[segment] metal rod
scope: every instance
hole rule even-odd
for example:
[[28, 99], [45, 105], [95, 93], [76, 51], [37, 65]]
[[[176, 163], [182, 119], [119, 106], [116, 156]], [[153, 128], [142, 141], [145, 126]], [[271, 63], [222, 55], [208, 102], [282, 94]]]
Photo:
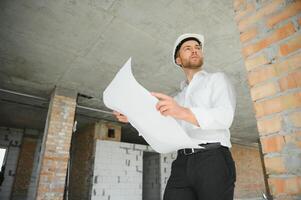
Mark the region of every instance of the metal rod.
[[[27, 94], [14, 91], [3, 89], [0, 88], [0, 91], [3, 92], [12, 94], [26, 97], [32, 98], [46, 102], [48, 102], [48, 99], [32, 95]], [[79, 108], [92, 111], [97, 112], [109, 114], [113, 115], [113, 112], [99, 109], [95, 108], [88, 107], [79, 105], [78, 103], [76, 106], [78, 108]]]
[[16, 95], [27, 97], [36, 99], [44, 101], [48, 101], [48, 99], [32, 95], [27, 94], [14, 91], [3, 89], [0, 88], [0, 91], [3, 92], [4, 92]]
[[77, 108], [85, 109], [88, 110], [98, 112], [109, 114], [113, 115], [113, 112], [103, 110], [99, 109], [93, 108], [88, 107], [79, 105], [77, 103]]

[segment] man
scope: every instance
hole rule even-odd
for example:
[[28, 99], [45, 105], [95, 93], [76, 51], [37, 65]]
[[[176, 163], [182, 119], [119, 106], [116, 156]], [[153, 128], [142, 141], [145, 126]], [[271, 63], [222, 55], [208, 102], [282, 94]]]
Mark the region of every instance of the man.
[[[172, 164], [171, 174], [165, 189], [164, 200], [228, 200], [233, 199], [234, 185], [236, 178], [235, 165], [229, 150], [231, 146], [229, 129], [232, 123], [236, 104], [234, 91], [229, 81], [223, 73], [208, 73], [202, 69], [203, 59], [204, 37], [198, 34], [183, 34], [176, 40], [173, 51], [173, 61], [175, 65], [181, 67], [186, 76], [186, 80], [181, 83], [181, 92], [174, 98], [168, 96], [160, 93], [151, 93], [160, 100], [155, 107], [162, 115], [174, 117], [191, 138], [199, 143], [200, 148], [194, 149], [184, 149], [178, 150], [178, 155], [176, 159]], [[114, 112], [118, 120], [122, 122], [127, 122], [127, 118], [120, 113]]]

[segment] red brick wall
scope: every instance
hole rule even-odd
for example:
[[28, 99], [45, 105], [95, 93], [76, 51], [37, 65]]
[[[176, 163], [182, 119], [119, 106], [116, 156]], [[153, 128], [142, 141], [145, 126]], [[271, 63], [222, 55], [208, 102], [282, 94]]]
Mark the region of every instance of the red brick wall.
[[250, 90], [256, 116], [264, 160], [267, 171], [269, 187], [272, 195], [275, 199], [301, 199], [301, 135], [300, 131], [301, 123], [301, 49], [301, 0], [272, 0], [260, 1], [252, 0], [248, 1], [244, 0], [234, 0], [235, 19], [240, 33], [240, 38], [242, 46], [242, 54], [244, 58], [247, 71]]
[[259, 148], [242, 145], [233, 144], [233, 146], [231, 149], [232, 155], [236, 165], [237, 178], [235, 190], [235, 198], [241, 199], [248, 198], [257, 198], [262, 196], [262, 193], [266, 193], [265, 185], [264, 180], [264, 176], [262, 164], [260, 156]]
[[50, 103], [46, 125], [45, 130], [40, 158], [40, 167], [38, 170], [39, 177], [37, 191], [37, 199], [57, 199], [55, 200], [63, 199], [65, 184], [67, 165], [69, 158], [69, 154], [74, 118], [76, 103], [76, 97], [72, 97], [64, 96], [60, 94], [57, 88], [54, 93]]
[[37, 143], [37, 139], [24, 136], [22, 142], [21, 149], [19, 155], [18, 164], [17, 169], [15, 175], [15, 180], [13, 188], [12, 193], [11, 199], [26, 199], [28, 190], [29, 188], [30, 180], [33, 167], [34, 157], [35, 152]]

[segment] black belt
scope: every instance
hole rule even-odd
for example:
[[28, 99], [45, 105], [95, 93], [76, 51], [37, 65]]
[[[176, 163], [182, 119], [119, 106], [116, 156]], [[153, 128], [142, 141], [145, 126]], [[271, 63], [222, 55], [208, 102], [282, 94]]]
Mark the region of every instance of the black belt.
[[218, 143], [212, 143], [200, 144], [198, 145], [204, 148], [187, 148], [178, 150], [178, 154], [181, 155], [190, 155], [198, 152], [205, 151], [213, 149], [216, 149], [222, 146], [221, 145], [218, 141]]

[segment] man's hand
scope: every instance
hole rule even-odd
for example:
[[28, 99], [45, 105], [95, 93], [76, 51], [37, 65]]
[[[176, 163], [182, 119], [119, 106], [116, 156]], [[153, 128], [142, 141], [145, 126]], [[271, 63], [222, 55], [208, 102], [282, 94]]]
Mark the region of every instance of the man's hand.
[[124, 123], [128, 123], [128, 120], [126, 116], [116, 111], [113, 111], [113, 113], [118, 120], [119, 121]]
[[199, 125], [194, 115], [189, 108], [186, 108], [181, 106], [171, 97], [161, 93], [157, 93], [153, 92], [151, 94], [159, 99], [159, 101], [156, 106], [156, 109], [164, 116], [170, 116], [177, 119], [184, 120], [197, 126], [199, 126]]

